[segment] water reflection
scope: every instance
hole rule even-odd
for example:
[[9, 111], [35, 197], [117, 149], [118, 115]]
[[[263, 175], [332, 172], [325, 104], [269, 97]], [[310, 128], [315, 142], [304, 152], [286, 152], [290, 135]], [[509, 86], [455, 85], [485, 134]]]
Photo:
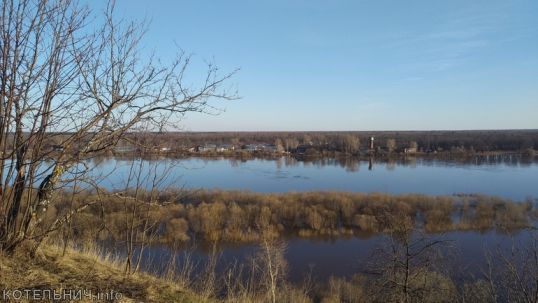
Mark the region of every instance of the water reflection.
[[[468, 155], [458, 156], [454, 155], [434, 156], [428, 155], [418, 156], [412, 155], [388, 156], [375, 156], [375, 154], [369, 154], [366, 158], [354, 157], [295, 157], [291, 156], [275, 157], [226, 157], [222, 156], [206, 157], [194, 157], [197, 159], [202, 159], [207, 162], [214, 161], [229, 161], [230, 165], [235, 167], [241, 163], [246, 163], [250, 161], [258, 161], [262, 160], [275, 162], [278, 168], [287, 167], [295, 167], [299, 165], [309, 166], [312, 165], [319, 167], [328, 166], [339, 166], [350, 171], [355, 171], [357, 166], [362, 162], [366, 161], [376, 163], [388, 164], [391, 166], [437, 165], [456, 166], [460, 165], [491, 166], [501, 165], [526, 167], [538, 164], [538, 157], [531, 157], [517, 153], [501, 153], [503, 154], [480, 155]], [[187, 160], [193, 158], [175, 158], [160, 156], [144, 157], [143, 159], [149, 161], [178, 160]], [[92, 164], [98, 165], [110, 159], [110, 157], [96, 157], [87, 161]], [[125, 162], [134, 159], [140, 159], [140, 157], [126, 157], [118, 156], [114, 158]]]
[[[262, 158], [231, 158], [227, 157], [175, 159], [166, 158], [136, 159], [143, 162], [142, 169], [148, 170], [155, 165], [154, 171], [169, 171], [170, 177], [161, 187], [178, 187], [235, 190], [247, 190], [259, 192], [324, 191], [330, 190], [360, 192], [380, 192], [396, 194], [417, 193], [432, 195], [450, 195], [458, 193], [494, 195], [523, 201], [527, 196], [538, 197], [538, 188], [533, 180], [538, 179], [538, 158], [531, 159], [516, 155], [496, 155], [449, 159], [442, 159], [430, 157], [400, 157], [386, 158], [374, 156], [364, 159], [350, 157], [332, 158], [306, 158], [282, 157], [274, 159]], [[109, 158], [97, 158], [90, 161], [89, 166], [94, 167], [94, 173], [99, 174], [100, 186], [112, 189], [123, 188], [133, 159]]]
[[[498, 155], [480, 155], [465, 157], [448, 157], [444, 158], [432, 157], [418, 157], [414, 156], [396, 157], [376, 157], [370, 154], [368, 158], [369, 168], [373, 168], [373, 164], [380, 163], [391, 167], [391, 169], [397, 166], [405, 166], [416, 167], [417, 165], [428, 166], [434, 165], [457, 166], [466, 166], [470, 165], [477, 166], [496, 166], [501, 165], [527, 167], [534, 165], [538, 163], [538, 158], [531, 158], [517, 154], [502, 154]], [[358, 171], [358, 165], [366, 160], [355, 157], [327, 158], [303, 158], [299, 160], [292, 157], [284, 157], [285, 161], [285, 166], [297, 166], [301, 161], [305, 166], [313, 164], [320, 167], [327, 166], [339, 166], [349, 171]]]

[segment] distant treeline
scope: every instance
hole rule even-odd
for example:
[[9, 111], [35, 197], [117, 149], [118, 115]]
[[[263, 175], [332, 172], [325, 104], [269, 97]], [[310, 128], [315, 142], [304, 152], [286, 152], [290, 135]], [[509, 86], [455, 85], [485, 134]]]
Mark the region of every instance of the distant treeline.
[[370, 137], [374, 137], [374, 148], [381, 151], [396, 152], [412, 151], [421, 152], [462, 152], [513, 151], [538, 150], [538, 130], [498, 130], [474, 131], [395, 131], [303, 132], [180, 132], [158, 133], [130, 133], [131, 140], [145, 146], [164, 146], [174, 149], [178, 149], [212, 144], [219, 145], [232, 145], [240, 148], [246, 145], [263, 144], [271, 145], [284, 151], [293, 152], [299, 150], [303, 152], [328, 152], [333, 151], [345, 153], [354, 153], [360, 150], [367, 150], [370, 146]]
[[[123, 154], [152, 154], [156, 153], [173, 155], [222, 154], [264, 154], [287, 153], [299, 155], [325, 156], [356, 155], [374, 152], [378, 154], [405, 153], [451, 153], [466, 154], [496, 152], [514, 152], [534, 156], [538, 146], [538, 130], [474, 130], [470, 131], [365, 131], [311, 132], [143, 132], [129, 133], [123, 138], [113, 142], [103, 142], [113, 149], [95, 150], [96, 154], [104, 153]], [[66, 152], [84, 147], [87, 140], [83, 138], [74, 144], [65, 145], [70, 135], [69, 133], [47, 133], [45, 143], [41, 148], [46, 151], [55, 152]], [[13, 140], [13, 136], [8, 136], [8, 143]], [[373, 148], [371, 150], [371, 140], [373, 136]], [[92, 135], [87, 135], [89, 141]]]

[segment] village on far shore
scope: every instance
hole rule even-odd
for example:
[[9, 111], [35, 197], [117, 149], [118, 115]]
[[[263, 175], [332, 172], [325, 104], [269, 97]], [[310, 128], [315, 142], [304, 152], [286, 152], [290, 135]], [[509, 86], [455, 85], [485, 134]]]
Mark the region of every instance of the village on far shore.
[[[240, 156], [244, 157], [257, 156], [270, 157], [288, 155], [298, 157], [330, 157], [351, 156], [355, 157], [370, 156], [392, 156], [401, 155], [405, 156], [448, 155], [464, 156], [473, 155], [509, 155], [534, 156], [536, 149], [533, 142], [538, 139], [538, 130], [502, 130], [498, 131], [423, 131], [331, 132], [209, 132], [129, 133], [104, 154], [111, 156], [153, 155], [157, 156], [176, 157]], [[70, 135], [66, 133], [57, 133], [49, 135], [42, 149], [51, 153], [70, 152], [68, 149], [82, 148], [87, 144], [84, 139], [67, 147], [62, 143]]]
[[396, 148], [395, 142], [383, 147], [375, 145], [375, 136], [369, 137], [369, 145], [365, 148], [360, 148], [357, 141], [355, 145], [343, 150], [337, 147], [332, 147], [327, 144], [324, 146], [316, 145], [311, 141], [304, 144], [286, 144], [277, 138], [275, 143], [232, 144], [221, 144], [207, 143], [202, 145], [171, 147], [164, 143], [160, 146], [142, 147], [127, 145], [117, 146], [114, 150], [114, 154], [147, 153], [165, 154], [169, 153], [176, 154], [190, 154], [194, 155], [246, 153], [259, 154], [274, 154], [313, 155], [323, 151], [328, 152], [342, 152], [348, 154], [359, 155], [377, 153], [402, 153], [406, 154], [427, 153], [437, 153], [437, 150], [419, 150], [418, 146], [416, 142], [410, 142], [408, 147]]

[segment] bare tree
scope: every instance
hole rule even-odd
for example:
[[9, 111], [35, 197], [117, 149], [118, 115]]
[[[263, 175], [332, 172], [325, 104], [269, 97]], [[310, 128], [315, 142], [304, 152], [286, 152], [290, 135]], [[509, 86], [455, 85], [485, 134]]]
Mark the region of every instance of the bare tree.
[[287, 138], [284, 140], [285, 150], [289, 152], [292, 151], [298, 147], [299, 143], [299, 141], [295, 138]]
[[359, 151], [360, 143], [359, 139], [357, 136], [353, 135], [349, 134], [351, 135], [346, 135], [342, 137], [342, 141], [341, 143], [342, 147], [342, 151], [349, 154], [353, 154], [358, 152]]
[[158, 228], [161, 222], [153, 213], [157, 203], [158, 195], [158, 191], [167, 179], [172, 165], [164, 167], [155, 162], [150, 162], [146, 167], [143, 159], [131, 161], [129, 173], [123, 192], [116, 192], [113, 194], [122, 196], [123, 204], [123, 228], [120, 228], [125, 243], [126, 253], [124, 273], [128, 275], [135, 273], [139, 270], [144, 252], [147, 247], [157, 236]]
[[[111, 150], [127, 133], [149, 124], [155, 130], [169, 128], [189, 112], [207, 112], [213, 109], [209, 103], [213, 99], [233, 99], [236, 95], [221, 88], [234, 72], [222, 76], [214, 65], [209, 62], [207, 72], [198, 80], [188, 73], [191, 57], [182, 52], [169, 64], [163, 64], [153, 56], [146, 56], [140, 51], [145, 25], [139, 23], [119, 21], [114, 17], [114, 2], [109, 3], [102, 18], [91, 18], [92, 12], [70, 0], [6, 0], [1, 2], [0, 38], [0, 167], [0, 233], [0, 251], [11, 252], [21, 243], [29, 239], [38, 240], [65, 222], [67, 217], [58, 218], [47, 226], [43, 226], [42, 217], [50, 204], [55, 202], [54, 194], [61, 185], [69, 169], [100, 153]], [[54, 138], [57, 143], [52, 147], [49, 142]], [[201, 83], [197, 87], [184, 83]], [[70, 215], [79, 211], [75, 208]]]
[[261, 282], [262, 286], [266, 289], [269, 301], [274, 303], [278, 301], [278, 290], [284, 285], [286, 274], [286, 262], [284, 258], [284, 253], [286, 249], [285, 243], [277, 238], [278, 235], [271, 226], [266, 228], [260, 228], [261, 238], [260, 248], [258, 257], [259, 261], [258, 265], [259, 267]]
[[280, 138], [276, 138], [278, 139], [275, 139], [275, 144], [274, 142], [276, 149], [276, 150], [279, 154], [280, 153], [284, 151], [284, 147], [281, 139]]
[[389, 244], [377, 252], [371, 272], [375, 276], [374, 285], [370, 288], [371, 296], [385, 302], [452, 302], [455, 298], [455, 288], [451, 280], [447, 279], [441, 272], [442, 257], [439, 255], [438, 248], [442, 246], [447, 247], [449, 241], [441, 239], [430, 238], [420, 232], [408, 218], [389, 216]]
[[538, 302], [538, 233], [533, 229], [525, 231], [527, 238], [524, 243], [517, 243], [513, 239], [511, 248], [504, 250], [500, 247], [494, 253], [486, 252], [486, 269], [483, 273], [483, 280], [487, 286], [486, 291], [485, 301], [492, 302], [503, 302], [501, 301], [516, 302], [534, 303]]
[[388, 152], [391, 153], [395, 150], [396, 146], [396, 142], [395, 139], [387, 139], [386, 146]]

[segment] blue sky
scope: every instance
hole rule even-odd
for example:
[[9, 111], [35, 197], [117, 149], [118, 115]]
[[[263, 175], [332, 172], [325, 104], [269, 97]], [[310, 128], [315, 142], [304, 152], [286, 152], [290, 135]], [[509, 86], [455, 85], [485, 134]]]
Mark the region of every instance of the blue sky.
[[[518, 128], [538, 128], [538, 1], [478, 1], [460, 0], [384, 1], [275, 0], [267, 1], [208, 1], [204, 0], [178, 1], [117, 0], [118, 13], [129, 18], [149, 18], [151, 22], [144, 44], [166, 60], [176, 52], [176, 45], [195, 55], [195, 60], [211, 59], [224, 71], [241, 70], [229, 83], [238, 87], [241, 100], [215, 104], [225, 111], [217, 116], [193, 114], [181, 122], [184, 129], [195, 131], [347, 130], [507, 129]], [[194, 74], [204, 72], [195, 66], [192, 70]]]

